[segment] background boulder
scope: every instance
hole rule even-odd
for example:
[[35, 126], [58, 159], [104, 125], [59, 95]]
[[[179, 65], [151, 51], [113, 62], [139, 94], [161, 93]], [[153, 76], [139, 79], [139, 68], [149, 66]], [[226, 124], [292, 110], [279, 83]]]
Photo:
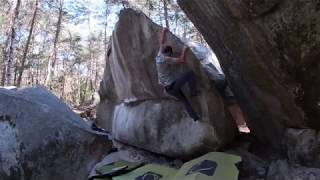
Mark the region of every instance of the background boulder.
[[55, 180], [59, 179], [64, 180], [70, 179], [85, 180], [91, 169], [110, 148], [111, 144], [101, 135], [97, 134], [90, 129], [90, 126], [79, 117], [72, 112], [68, 107], [55, 96], [45, 89], [40, 87], [35, 87], [16, 91], [0, 89], [0, 129], [1, 133], [0, 140], [0, 179], [21, 180]]
[[320, 168], [320, 158], [319, 154], [320, 146], [320, 132], [312, 129], [291, 129], [291, 128], [287, 130], [283, 140], [287, 153], [287, 157], [290, 163], [296, 163], [300, 164], [304, 166], [311, 167]]
[[291, 164], [284, 160], [277, 160], [270, 165], [267, 177], [264, 179], [269, 180], [314, 180], [319, 179], [320, 175], [320, 169], [314, 168], [309, 168], [296, 164]]
[[320, 70], [319, 52], [320, 44], [320, 3], [316, 0], [305, 1], [301, 0], [240, 1], [236, 0], [223, 0], [219, 1], [205, 0], [177, 0], [180, 6], [202, 34], [217, 56], [235, 95], [245, 114], [250, 131], [262, 141], [274, 144], [276, 148], [281, 143], [284, 132], [287, 127], [303, 128], [308, 127], [315, 129], [320, 129], [320, 78], [319, 74]]
[[[120, 12], [118, 22], [111, 38], [111, 44], [108, 50], [108, 55], [103, 80], [100, 87], [101, 102], [98, 108], [97, 113], [98, 121], [101, 126], [111, 131], [115, 139], [121, 142], [157, 153], [173, 157], [179, 157], [188, 158], [209, 151], [215, 150], [225, 145], [234, 138], [237, 133], [237, 128], [235, 124], [227, 110], [221, 97], [215, 88], [210, 85], [210, 81], [194, 54], [189, 50], [186, 61], [189, 67], [196, 73], [197, 77], [200, 94], [197, 98], [192, 100], [193, 105], [202, 118], [199, 122], [194, 122], [186, 113], [182, 104], [165, 93], [163, 88], [158, 83], [156, 65], [154, 60], [159, 49], [159, 37], [162, 28], [154, 23], [145, 15], [141, 12], [137, 12], [131, 9], [127, 9]], [[183, 48], [183, 43], [176, 37], [170, 33], [167, 33], [165, 43], [174, 47], [174, 55], [179, 56]], [[182, 65], [177, 71], [183, 71], [186, 67]]]

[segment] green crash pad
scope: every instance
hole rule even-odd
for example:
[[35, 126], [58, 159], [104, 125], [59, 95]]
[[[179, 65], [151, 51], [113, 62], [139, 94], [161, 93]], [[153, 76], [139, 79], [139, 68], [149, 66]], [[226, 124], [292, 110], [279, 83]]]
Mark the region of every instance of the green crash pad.
[[239, 156], [229, 154], [220, 152], [212, 152], [203, 156], [190, 161], [184, 164], [178, 172], [171, 180], [237, 180], [239, 172], [236, 166], [237, 163], [241, 162], [241, 157]]
[[176, 175], [177, 171], [176, 169], [170, 168], [163, 166], [153, 164], [149, 164], [132, 171], [129, 173], [118, 176], [111, 178], [114, 180], [170, 180]]
[[[121, 175], [111, 177], [114, 180], [237, 180], [239, 172], [236, 166], [237, 163], [241, 162], [241, 157], [239, 156], [229, 154], [220, 152], [212, 152], [203, 156], [190, 161], [186, 163], [182, 166], [180, 170], [175, 169], [153, 164], [146, 165], [136, 169], [130, 172], [122, 172]], [[127, 162], [117, 162], [116, 166], [106, 166], [99, 169], [100, 173], [105, 172], [110, 172], [110, 169], [114, 169], [118, 170], [126, 166], [128, 166]], [[105, 180], [110, 180], [106, 178]]]
[[107, 180], [111, 177], [127, 173], [143, 165], [143, 163], [137, 162], [120, 161], [112, 163], [108, 164], [107, 164], [96, 169], [96, 171], [97, 175], [93, 178], [96, 180]]

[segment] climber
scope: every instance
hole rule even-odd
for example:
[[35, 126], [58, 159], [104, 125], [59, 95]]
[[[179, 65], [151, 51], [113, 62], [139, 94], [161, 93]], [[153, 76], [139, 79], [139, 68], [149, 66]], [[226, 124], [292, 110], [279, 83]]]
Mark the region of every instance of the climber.
[[194, 96], [198, 95], [196, 85], [196, 79], [195, 75], [193, 71], [189, 69], [183, 73], [177, 74], [177, 66], [185, 63], [185, 55], [189, 48], [185, 47], [180, 57], [178, 58], [173, 57], [173, 50], [171, 46], [164, 46], [164, 38], [166, 33], [169, 29], [164, 28], [161, 33], [160, 38], [160, 49], [155, 59], [156, 61], [156, 65], [158, 73], [159, 84], [164, 87], [167, 93], [175, 97], [183, 103], [190, 117], [195, 121], [199, 120], [199, 117], [192, 107], [186, 96], [182, 93], [182, 86], [187, 83], [189, 88], [190, 96]]

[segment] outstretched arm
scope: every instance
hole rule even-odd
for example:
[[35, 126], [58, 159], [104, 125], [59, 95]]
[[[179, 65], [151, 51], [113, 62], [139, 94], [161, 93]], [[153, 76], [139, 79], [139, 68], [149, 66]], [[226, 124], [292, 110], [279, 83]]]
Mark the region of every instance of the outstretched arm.
[[186, 58], [186, 54], [189, 49], [190, 48], [186, 46], [185, 49], [184, 47], [180, 57], [176, 58], [169, 56], [165, 56], [166, 62], [170, 64], [182, 64], [186, 62], [185, 60]]
[[179, 63], [185, 63], [185, 60], [186, 54], [189, 49], [189, 47], [185, 46], [181, 55], [179, 59]]
[[186, 54], [189, 49], [190, 48], [186, 46], [183, 50], [181, 56], [177, 58], [172, 57], [168, 56], [165, 56], [166, 62], [170, 64], [181, 64], [185, 63], [185, 58]]
[[160, 35], [160, 50], [161, 52], [164, 46], [165, 35], [168, 30], [167, 28], [163, 28]]

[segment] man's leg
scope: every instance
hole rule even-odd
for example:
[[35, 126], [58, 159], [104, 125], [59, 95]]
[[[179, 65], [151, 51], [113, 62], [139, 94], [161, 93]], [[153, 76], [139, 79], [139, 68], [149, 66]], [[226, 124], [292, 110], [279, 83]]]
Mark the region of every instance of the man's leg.
[[194, 119], [195, 121], [200, 119], [196, 112], [193, 109], [190, 103], [183, 93], [181, 89], [177, 89], [171, 88], [175, 85], [173, 83], [173, 85], [166, 88], [166, 91], [171, 95], [172, 95], [180, 100], [184, 105], [190, 117]]
[[180, 94], [181, 98], [182, 96], [181, 100], [183, 103], [190, 117], [194, 119], [196, 121], [200, 119], [200, 118], [196, 112], [194, 110], [190, 103], [181, 90], [180, 91], [181, 96]]
[[185, 72], [180, 74], [176, 79], [176, 80], [172, 87], [174, 90], [178, 92], [185, 83], [188, 83], [188, 85], [190, 96], [194, 96], [197, 95], [196, 78], [196, 77], [193, 71], [191, 70], [189, 70]]

